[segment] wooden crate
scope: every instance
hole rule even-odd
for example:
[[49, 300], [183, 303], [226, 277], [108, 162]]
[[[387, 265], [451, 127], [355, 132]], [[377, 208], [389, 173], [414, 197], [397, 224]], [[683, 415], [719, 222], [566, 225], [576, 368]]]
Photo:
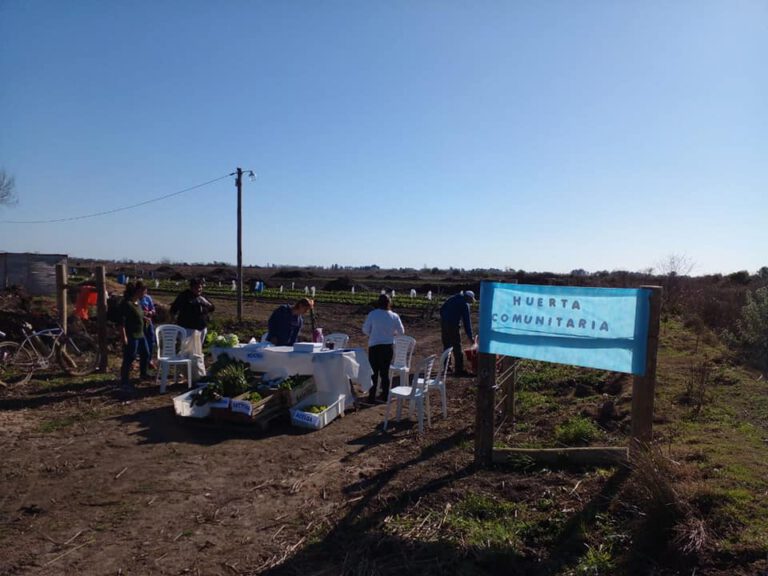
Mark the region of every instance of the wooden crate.
[[265, 429], [272, 420], [287, 413], [283, 395], [275, 393], [265, 397], [256, 403], [245, 399], [247, 393], [233, 398], [229, 404], [228, 410], [211, 410], [211, 415], [216, 419], [233, 422], [255, 425], [263, 429]]
[[287, 407], [291, 407], [297, 404], [310, 395], [318, 391], [314, 378], [311, 377], [298, 386], [289, 390], [282, 390], [284, 401]]

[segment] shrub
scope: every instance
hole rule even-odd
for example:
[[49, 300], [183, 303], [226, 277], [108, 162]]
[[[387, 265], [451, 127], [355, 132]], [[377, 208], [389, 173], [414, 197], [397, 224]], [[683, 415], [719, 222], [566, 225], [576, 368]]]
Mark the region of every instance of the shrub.
[[764, 372], [768, 372], [768, 286], [746, 294], [747, 301], [741, 310], [741, 317], [736, 323], [734, 331], [725, 333], [725, 338], [729, 345], [737, 349], [743, 356], [746, 361]]

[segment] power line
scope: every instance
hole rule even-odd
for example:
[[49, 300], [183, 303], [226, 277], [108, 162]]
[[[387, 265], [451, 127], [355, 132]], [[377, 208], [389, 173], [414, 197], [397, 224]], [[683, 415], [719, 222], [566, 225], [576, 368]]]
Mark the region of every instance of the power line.
[[203, 187], [232, 176], [232, 174], [228, 174], [200, 184], [199, 184], [168, 194], [131, 205], [84, 215], [63, 218], [43, 220], [28, 220], [24, 221], [18, 220], [0, 220], [0, 223], [7, 224], [41, 224], [67, 222], [107, 215], [139, 207], [156, 202], [188, 192]]

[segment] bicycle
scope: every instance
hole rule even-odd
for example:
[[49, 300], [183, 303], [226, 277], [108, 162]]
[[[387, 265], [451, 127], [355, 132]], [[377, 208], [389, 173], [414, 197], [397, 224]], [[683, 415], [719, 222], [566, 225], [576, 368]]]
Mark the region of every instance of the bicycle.
[[[20, 344], [12, 341], [0, 342], [0, 385], [22, 385], [28, 382], [36, 370], [48, 369], [55, 361], [64, 371], [73, 376], [82, 376], [90, 374], [98, 368], [99, 358], [97, 345], [87, 333], [65, 334], [61, 327], [33, 331], [31, 324], [25, 323], [22, 329], [25, 338]], [[4, 338], [6, 333], [0, 332], [0, 338]]]

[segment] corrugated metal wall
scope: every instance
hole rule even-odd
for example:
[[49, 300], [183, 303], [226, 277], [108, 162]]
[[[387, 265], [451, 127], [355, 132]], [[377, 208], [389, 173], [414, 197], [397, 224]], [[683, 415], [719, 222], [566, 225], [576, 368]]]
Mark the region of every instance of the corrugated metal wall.
[[23, 287], [30, 295], [55, 295], [56, 289], [55, 265], [61, 263], [67, 265], [67, 255], [19, 253], [0, 253], [0, 287], [7, 288], [15, 285]]

